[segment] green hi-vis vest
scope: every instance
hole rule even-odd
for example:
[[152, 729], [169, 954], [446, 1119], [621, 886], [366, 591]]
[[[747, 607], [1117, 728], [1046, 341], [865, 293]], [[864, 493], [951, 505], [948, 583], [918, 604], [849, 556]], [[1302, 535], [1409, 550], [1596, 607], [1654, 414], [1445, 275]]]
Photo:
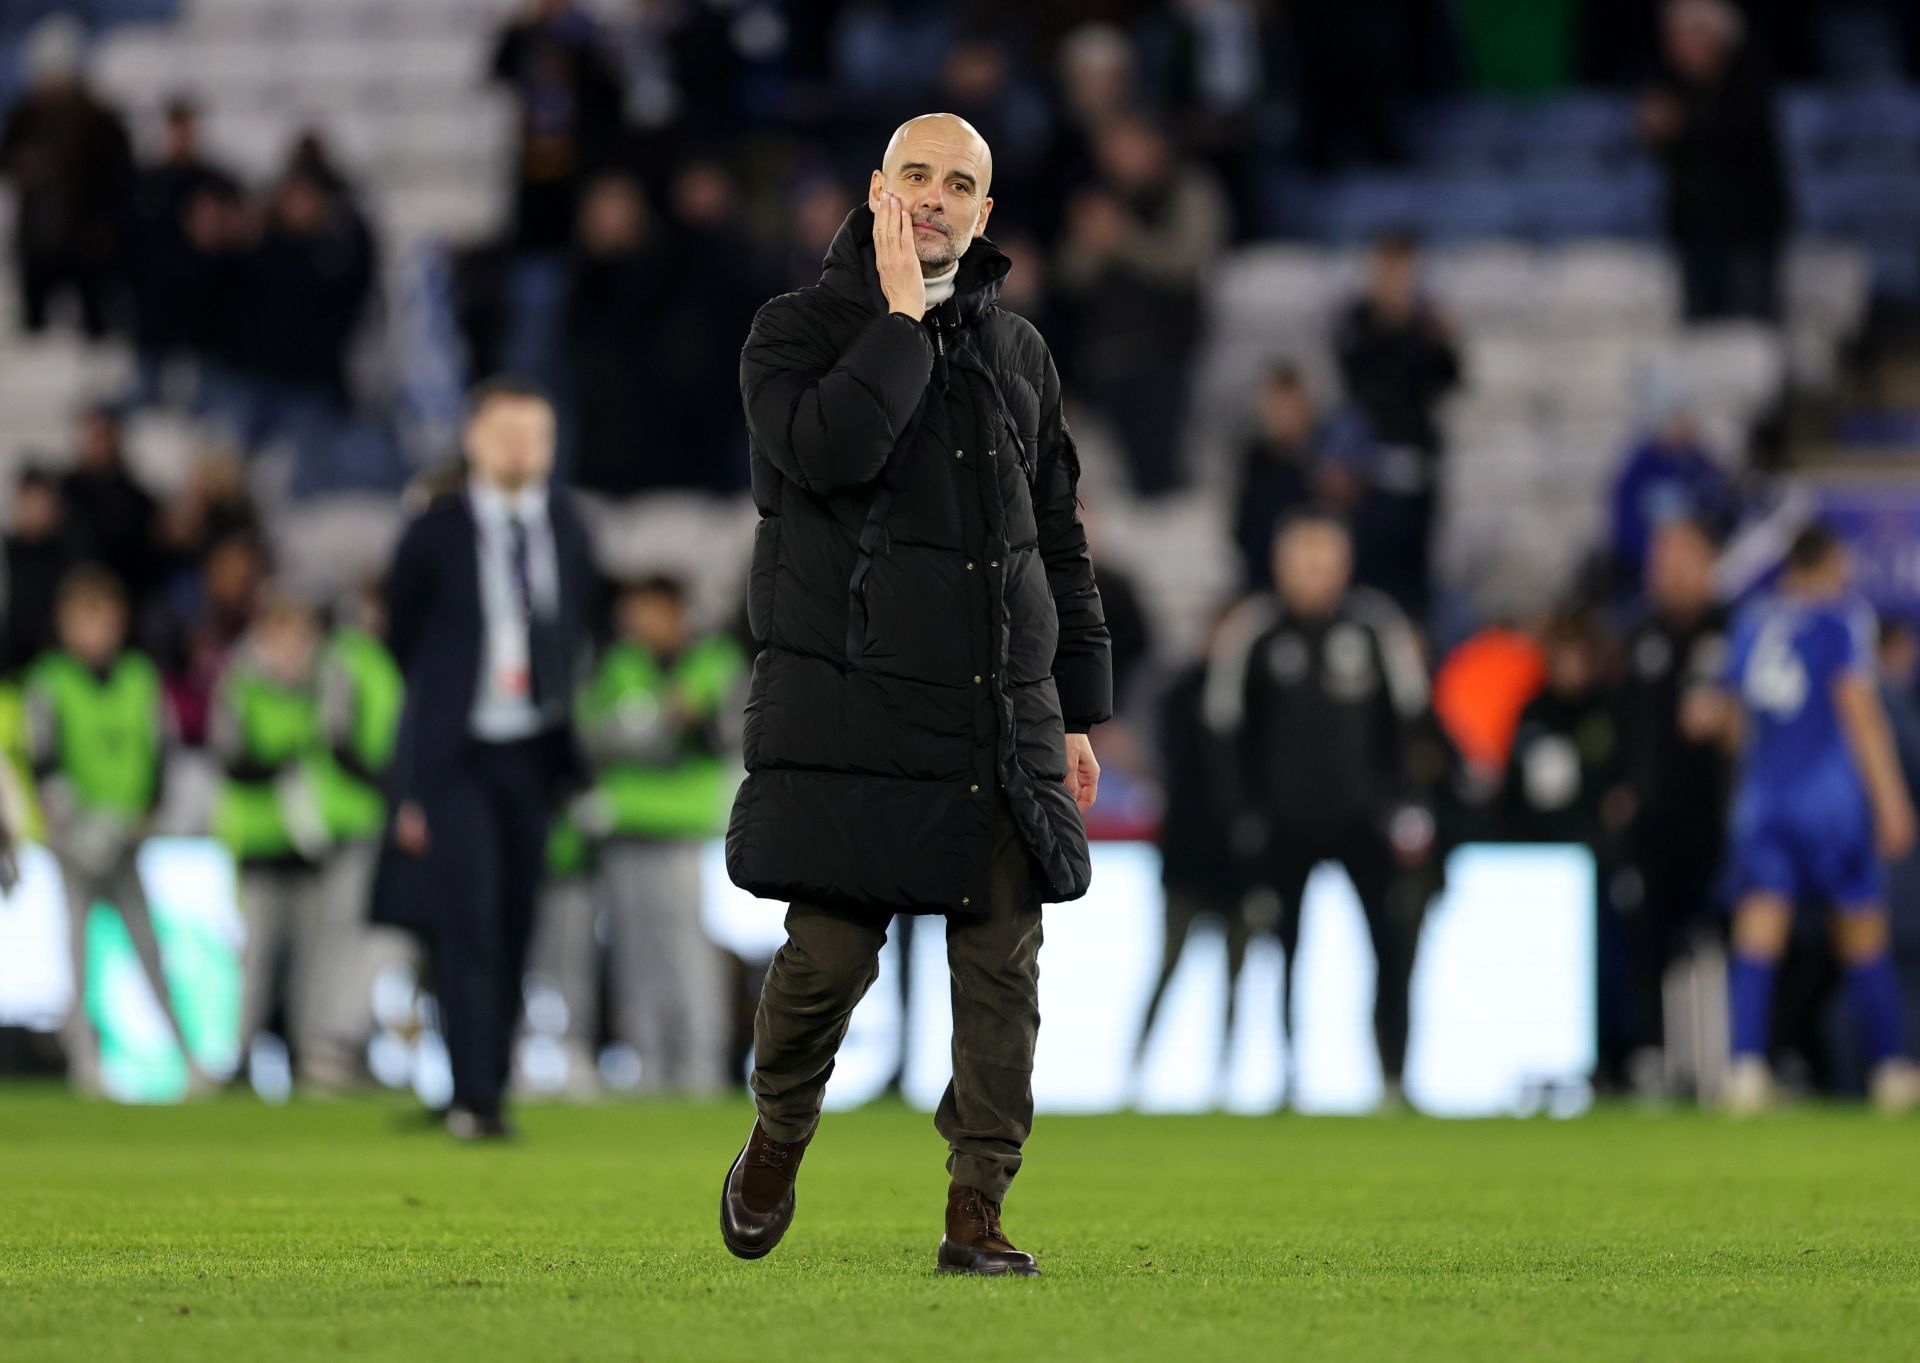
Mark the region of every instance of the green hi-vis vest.
[[550, 878], [557, 880], [576, 878], [588, 874], [592, 868], [592, 849], [584, 833], [572, 819], [564, 817], [556, 820], [549, 838], [546, 853], [547, 867]]
[[[404, 678], [384, 645], [365, 631], [348, 628], [335, 633], [326, 652], [325, 665], [338, 668], [346, 675], [351, 693], [352, 712], [348, 744], [361, 765], [372, 773], [383, 773], [391, 761], [404, 699]], [[382, 791], [329, 760], [322, 774], [321, 806], [330, 832], [336, 840], [348, 841], [378, 837], [385, 826], [385, 803]]]
[[[615, 835], [663, 839], [699, 837], [721, 830], [731, 794], [730, 766], [721, 756], [690, 745], [670, 766], [615, 762], [598, 773], [595, 792], [604, 803]], [[720, 635], [694, 644], [665, 672], [646, 649], [632, 644], [618, 644], [609, 651], [580, 701], [583, 720], [589, 723], [643, 697], [659, 705], [673, 699], [697, 714], [710, 717], [727, 700], [745, 668], [745, 659], [733, 640]]]
[[45, 822], [37, 795], [28, 745], [27, 714], [24, 698], [17, 685], [0, 684], [0, 760], [4, 760], [24, 797], [25, 811], [24, 826], [9, 830], [15, 843], [45, 842]]
[[[231, 707], [245, 755], [261, 764], [276, 767], [293, 762], [306, 784], [305, 798], [316, 802], [316, 819], [327, 750], [318, 698], [310, 687], [287, 687], [255, 668], [238, 663], [222, 683], [223, 696], [216, 702]], [[225, 779], [214, 807], [214, 832], [241, 862], [271, 860], [300, 853], [284, 802], [290, 785], [281, 781], [251, 782]]]
[[149, 659], [135, 651], [122, 652], [104, 681], [74, 655], [57, 651], [46, 654], [33, 665], [27, 677], [28, 690], [50, 709], [59, 766], [80, 809], [139, 819], [151, 809], [157, 791], [162, 755], [162, 689], [158, 672]]

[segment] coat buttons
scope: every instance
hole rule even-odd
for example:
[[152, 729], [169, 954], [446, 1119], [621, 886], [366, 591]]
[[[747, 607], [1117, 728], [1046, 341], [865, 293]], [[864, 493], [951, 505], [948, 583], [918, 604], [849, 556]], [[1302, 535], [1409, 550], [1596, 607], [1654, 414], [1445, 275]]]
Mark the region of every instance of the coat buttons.
[[970, 905], [971, 902], [970, 897], [963, 896], [960, 902], [963, 906]]
[[990, 568], [997, 568], [1000, 566], [998, 560], [990, 561]]
[[972, 561], [967, 561], [965, 565], [966, 570], [971, 571], [976, 567]]
[[956, 449], [953, 456], [957, 459], [962, 459], [964, 456], [964, 452], [960, 449]]
[[982, 678], [979, 674], [975, 674], [972, 678], [973, 684], [981, 684]]
[[969, 788], [970, 793], [977, 794], [979, 790], [979, 786], [976, 784], [971, 784]]

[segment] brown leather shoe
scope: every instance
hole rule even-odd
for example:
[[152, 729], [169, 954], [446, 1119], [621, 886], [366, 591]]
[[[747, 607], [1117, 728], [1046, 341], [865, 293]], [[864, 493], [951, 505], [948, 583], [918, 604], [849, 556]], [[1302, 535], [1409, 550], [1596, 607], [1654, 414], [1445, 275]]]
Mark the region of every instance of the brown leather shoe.
[[749, 1139], [727, 1174], [720, 1204], [721, 1234], [728, 1250], [739, 1258], [752, 1260], [764, 1257], [776, 1247], [793, 1220], [795, 1205], [794, 1181], [810, 1137], [797, 1142], [780, 1142], [768, 1137], [757, 1120]]
[[1037, 1277], [1041, 1275], [1033, 1256], [1011, 1246], [1000, 1225], [1000, 1204], [988, 1200], [979, 1190], [956, 1183], [950, 1186], [946, 1216], [946, 1233], [938, 1249], [937, 1272], [946, 1274]]

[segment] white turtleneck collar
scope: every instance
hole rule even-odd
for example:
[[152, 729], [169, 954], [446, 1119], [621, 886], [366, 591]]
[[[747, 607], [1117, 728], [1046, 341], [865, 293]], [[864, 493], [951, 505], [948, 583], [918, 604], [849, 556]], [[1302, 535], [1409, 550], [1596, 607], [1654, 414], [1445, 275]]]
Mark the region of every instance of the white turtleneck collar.
[[959, 266], [958, 259], [943, 275], [924, 278], [925, 297], [928, 308], [935, 307], [943, 303], [953, 295]]

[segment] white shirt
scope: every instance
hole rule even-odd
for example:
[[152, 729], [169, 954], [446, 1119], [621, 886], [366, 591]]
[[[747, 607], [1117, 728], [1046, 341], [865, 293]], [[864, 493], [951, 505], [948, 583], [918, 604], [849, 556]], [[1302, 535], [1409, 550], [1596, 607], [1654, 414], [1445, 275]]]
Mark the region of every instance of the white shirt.
[[529, 576], [535, 612], [550, 617], [559, 611], [559, 586], [557, 557], [548, 510], [548, 491], [544, 484], [512, 494], [475, 479], [466, 492], [475, 521], [480, 597], [485, 630], [478, 682], [469, 723], [471, 735], [486, 742], [509, 742], [531, 737], [553, 726], [564, 714], [569, 697], [544, 697], [544, 705], [536, 706], [531, 695], [532, 665], [530, 631], [522, 612], [513, 569], [511, 522], [516, 516], [526, 528]]

